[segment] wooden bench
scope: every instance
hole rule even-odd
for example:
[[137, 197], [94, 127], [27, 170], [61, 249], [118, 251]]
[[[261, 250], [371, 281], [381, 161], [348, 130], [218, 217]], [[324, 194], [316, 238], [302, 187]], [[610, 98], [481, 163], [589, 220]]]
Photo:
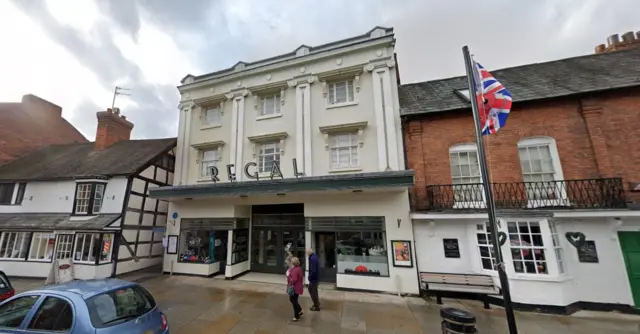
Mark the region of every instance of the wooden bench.
[[[420, 272], [420, 279], [423, 287], [427, 292], [434, 291], [437, 299], [437, 304], [442, 304], [442, 296], [437, 292], [455, 292], [476, 294], [485, 296], [492, 295], [501, 295], [500, 289], [495, 286], [492, 276], [487, 275], [475, 274], [436, 273], [428, 272]], [[483, 299], [485, 309], [490, 309], [489, 304], [486, 298]]]

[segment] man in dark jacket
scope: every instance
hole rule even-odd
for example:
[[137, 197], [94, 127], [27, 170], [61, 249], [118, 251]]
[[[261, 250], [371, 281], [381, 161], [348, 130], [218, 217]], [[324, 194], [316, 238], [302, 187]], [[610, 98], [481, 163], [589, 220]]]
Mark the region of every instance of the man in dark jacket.
[[319, 268], [320, 269], [318, 258], [316, 254], [308, 247], [306, 250], [307, 257], [308, 255], [309, 271], [308, 277], [309, 283], [308, 289], [310, 295], [313, 302], [313, 306], [311, 307], [311, 311], [320, 311], [320, 306], [318, 294]]

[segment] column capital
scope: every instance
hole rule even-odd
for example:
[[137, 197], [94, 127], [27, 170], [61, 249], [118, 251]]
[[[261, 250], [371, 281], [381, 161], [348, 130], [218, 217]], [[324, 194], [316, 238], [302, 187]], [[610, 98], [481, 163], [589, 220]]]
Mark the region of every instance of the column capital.
[[[184, 100], [186, 101], [182, 101], [178, 104], [178, 108], [181, 110], [183, 110], [187, 111], [193, 109], [195, 106], [195, 102], [194, 104], [193, 100]], [[186, 109], [188, 110], [185, 110]]]
[[237, 97], [246, 97], [250, 93], [248, 89], [244, 88], [239, 88], [241, 89], [236, 89], [232, 90], [225, 94], [225, 97], [230, 100], [231, 100]]
[[389, 59], [385, 61], [373, 61], [368, 64], [364, 66], [364, 70], [368, 72], [372, 72], [374, 69], [383, 68], [391, 68], [395, 66], [395, 62], [393, 59]]
[[294, 88], [299, 85], [304, 84], [311, 84], [315, 82], [316, 81], [316, 77], [311, 75], [306, 75], [299, 77], [295, 77], [287, 82], [288, 87], [293, 88]]

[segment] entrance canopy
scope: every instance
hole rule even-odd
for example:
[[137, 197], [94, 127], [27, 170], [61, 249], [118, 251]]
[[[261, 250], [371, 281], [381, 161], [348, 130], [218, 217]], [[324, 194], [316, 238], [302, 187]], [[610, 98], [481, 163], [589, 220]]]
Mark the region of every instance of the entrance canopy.
[[160, 199], [183, 198], [237, 196], [256, 194], [279, 194], [283, 193], [334, 190], [356, 190], [380, 188], [405, 188], [413, 185], [414, 172], [409, 170], [395, 171], [351, 174], [318, 176], [291, 178], [250, 181], [228, 182], [160, 187], [150, 189], [150, 197]]

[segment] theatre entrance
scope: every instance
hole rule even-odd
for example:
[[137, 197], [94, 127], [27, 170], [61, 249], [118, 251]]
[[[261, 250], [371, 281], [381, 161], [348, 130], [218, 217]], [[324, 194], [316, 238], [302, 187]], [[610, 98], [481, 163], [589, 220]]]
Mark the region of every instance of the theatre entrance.
[[285, 260], [289, 254], [300, 258], [303, 269], [305, 265], [305, 241], [304, 204], [284, 204], [282, 205], [257, 205], [252, 207], [252, 227], [251, 250], [252, 254], [251, 271], [267, 273], [284, 274], [286, 270]]

